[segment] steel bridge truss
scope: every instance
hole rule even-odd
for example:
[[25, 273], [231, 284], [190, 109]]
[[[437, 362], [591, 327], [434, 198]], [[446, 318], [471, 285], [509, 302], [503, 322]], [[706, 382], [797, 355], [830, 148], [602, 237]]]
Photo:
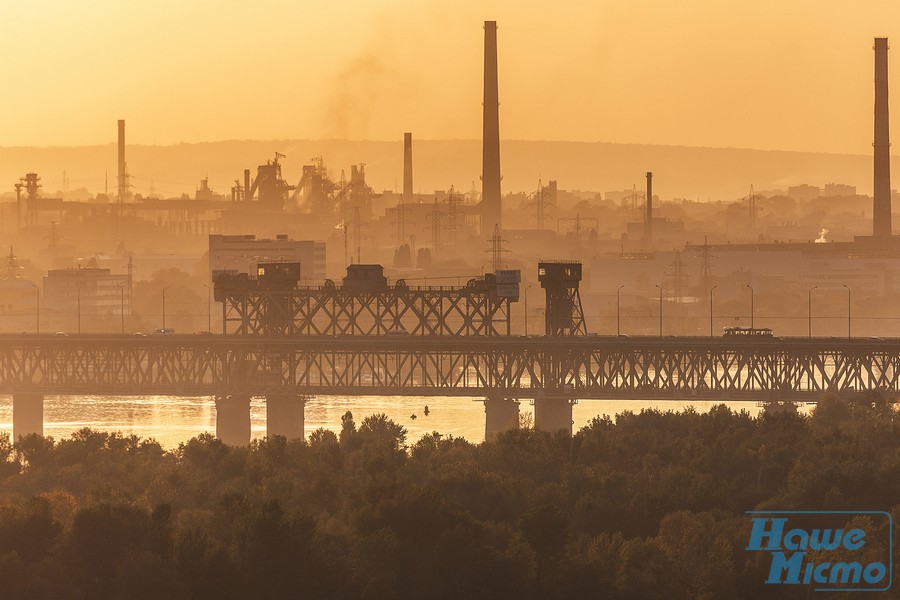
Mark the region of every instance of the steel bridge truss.
[[377, 293], [345, 291], [335, 285], [282, 291], [250, 290], [230, 293], [223, 298], [222, 307], [223, 331], [229, 334], [250, 335], [358, 336], [400, 335], [427, 336], [498, 336], [510, 334], [510, 300], [478, 289], [441, 287], [411, 287], [397, 286]]
[[814, 344], [795, 340], [730, 343], [728, 339], [690, 338], [681, 340], [594, 338], [511, 338], [443, 339], [390, 336], [384, 338], [312, 337], [297, 339], [251, 337], [165, 336], [133, 339], [113, 336], [85, 336], [55, 339], [51, 336], [5, 336], [0, 345], [0, 393], [147, 395], [303, 394], [480, 396], [501, 394], [513, 398], [532, 398], [544, 395], [563, 395], [575, 398], [695, 398], [759, 400], [776, 397], [818, 399], [825, 391], [842, 392], [881, 389], [900, 392], [900, 340], [887, 342], [860, 340]]

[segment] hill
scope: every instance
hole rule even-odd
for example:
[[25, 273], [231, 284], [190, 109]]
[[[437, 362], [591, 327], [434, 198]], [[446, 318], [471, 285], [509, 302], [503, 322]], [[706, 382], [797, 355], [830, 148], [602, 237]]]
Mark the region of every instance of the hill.
[[[654, 171], [654, 191], [664, 198], [682, 197], [705, 200], [732, 199], [746, 195], [752, 183], [758, 191], [802, 183], [821, 185], [832, 181], [856, 185], [860, 193], [871, 193], [872, 158], [861, 155], [630, 144], [505, 140], [501, 146], [504, 193], [536, 189], [538, 178], [558, 180], [561, 189], [603, 191], [642, 187], [645, 171]], [[214, 190], [228, 194], [234, 180], [242, 177], [243, 168], [252, 168], [277, 152], [284, 154], [284, 175], [292, 183], [299, 181], [302, 165], [311, 163], [311, 157], [322, 156], [333, 179], [352, 164], [365, 163], [368, 183], [377, 190], [399, 189], [402, 178], [402, 140], [389, 141], [306, 140], [226, 141], [157, 146], [128, 145], [127, 159], [135, 191], [147, 195], [152, 184], [157, 194], [169, 196], [192, 192], [207, 175]], [[48, 196], [62, 189], [63, 171], [67, 173], [70, 190], [83, 187], [95, 193], [103, 191], [107, 173], [110, 192], [116, 188], [116, 149], [114, 144], [76, 147], [0, 147], [0, 175], [7, 191], [28, 170], [40, 173]], [[455, 185], [457, 189], [468, 190], [475, 184], [480, 189], [481, 153], [479, 140], [414, 140], [414, 185], [417, 192], [425, 193]]]

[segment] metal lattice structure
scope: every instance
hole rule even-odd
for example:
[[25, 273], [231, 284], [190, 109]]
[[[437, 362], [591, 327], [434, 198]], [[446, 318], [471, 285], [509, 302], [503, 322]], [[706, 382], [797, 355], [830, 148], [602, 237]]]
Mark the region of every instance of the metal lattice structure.
[[533, 398], [547, 393], [577, 398], [742, 399], [819, 399], [823, 393], [882, 389], [900, 393], [900, 338], [891, 340], [790, 338], [786, 339], [542, 337], [451, 338], [395, 336], [381, 338], [345, 337], [164, 336], [140, 338], [129, 336], [54, 336], [4, 335], [0, 344], [0, 393], [147, 395], [215, 395], [242, 394], [483, 396], [494, 393], [513, 398]]
[[258, 282], [242, 276], [232, 280], [223, 279], [216, 282], [216, 300], [222, 303], [223, 331], [228, 334], [245, 335], [356, 336], [491, 336], [509, 335], [511, 326], [510, 304], [518, 300], [518, 282], [506, 286], [492, 274], [470, 280], [464, 287], [410, 287], [402, 280], [389, 287], [380, 265], [352, 265], [341, 287], [328, 280], [325, 286], [294, 288], [288, 277], [272, 283]]
[[348, 292], [335, 285], [288, 291], [246, 291], [227, 296], [223, 300], [223, 326], [226, 333], [242, 335], [282, 335], [369, 336], [386, 335], [497, 336], [510, 334], [510, 299], [494, 297], [476, 289], [444, 287], [413, 287], [397, 286], [384, 293]]
[[538, 265], [538, 278], [546, 293], [545, 334], [551, 336], [587, 335], [587, 331], [579, 291], [579, 283], [582, 278], [582, 266], [580, 262], [555, 261], [541, 261]]

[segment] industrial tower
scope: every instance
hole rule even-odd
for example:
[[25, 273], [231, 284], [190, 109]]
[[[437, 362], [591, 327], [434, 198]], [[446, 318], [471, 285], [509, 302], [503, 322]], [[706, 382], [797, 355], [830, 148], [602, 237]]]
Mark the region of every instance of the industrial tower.
[[875, 54], [875, 104], [874, 127], [874, 168], [873, 235], [877, 237], [888, 237], [892, 235], [891, 209], [889, 118], [888, 91], [888, 38], [875, 38], [874, 48]]
[[580, 299], [579, 284], [582, 278], [582, 264], [578, 262], [545, 262], [538, 263], [538, 278], [546, 293], [545, 331], [546, 335], [558, 336], [577, 335], [587, 335], [586, 325]]
[[485, 21], [484, 58], [483, 132], [483, 161], [482, 184], [481, 223], [482, 235], [487, 236], [491, 234], [498, 228], [502, 231], [501, 214], [499, 107], [497, 59], [497, 21]]

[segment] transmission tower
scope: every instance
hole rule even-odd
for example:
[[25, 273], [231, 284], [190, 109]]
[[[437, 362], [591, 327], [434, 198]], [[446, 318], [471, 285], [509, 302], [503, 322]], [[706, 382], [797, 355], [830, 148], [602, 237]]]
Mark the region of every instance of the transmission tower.
[[10, 246], [10, 252], [8, 256], [4, 261], [3, 272], [3, 279], [8, 280], [12, 280], [21, 278], [21, 272], [25, 269], [19, 265], [19, 259], [15, 255], [12, 246]]
[[551, 180], [547, 186], [543, 186], [541, 178], [539, 179], [537, 191], [527, 197], [534, 199], [525, 206], [535, 207], [535, 213], [536, 225], [538, 230], [544, 230], [547, 208], [556, 207], [556, 180]]
[[584, 228], [582, 224], [583, 221], [593, 221], [596, 229], [599, 229], [599, 218], [584, 218], [580, 217], [580, 214], [576, 214], [576, 217], [572, 218], [557, 218], [557, 235], [559, 235], [559, 226], [561, 222], [574, 222], [574, 226], [569, 230], [573, 232], [573, 236], [577, 246], [580, 242]]
[[674, 286], [674, 301], [677, 303], [681, 303], [683, 298], [683, 285], [684, 281], [683, 262], [680, 250], [675, 250], [675, 254], [673, 268]]
[[544, 230], [544, 190], [541, 179], [539, 177], [539, 183], [536, 201], [537, 214], [536, 217], [538, 230]]
[[758, 197], [755, 195], [753, 186], [751, 183], [750, 189], [750, 193], [748, 197], [749, 221], [749, 226], [751, 231], [755, 231], [757, 226], [757, 201]]
[[439, 203], [436, 197], [434, 203], [434, 209], [428, 214], [431, 218], [431, 235], [432, 247], [436, 254], [441, 245], [441, 222], [445, 214], [439, 210]]
[[502, 268], [502, 254], [510, 252], [502, 245], [507, 241], [501, 238], [499, 227], [500, 226], [495, 224], [494, 234], [487, 240], [489, 247], [485, 252], [490, 252], [492, 259], [491, 258], [492, 271], [495, 273]]
[[454, 188], [451, 184], [450, 192], [448, 198], [448, 224], [447, 228], [449, 236], [449, 242], [452, 248], [456, 246], [456, 235], [459, 225], [458, 221], [459, 217], [459, 204], [461, 200], [459, 196], [455, 192]]

